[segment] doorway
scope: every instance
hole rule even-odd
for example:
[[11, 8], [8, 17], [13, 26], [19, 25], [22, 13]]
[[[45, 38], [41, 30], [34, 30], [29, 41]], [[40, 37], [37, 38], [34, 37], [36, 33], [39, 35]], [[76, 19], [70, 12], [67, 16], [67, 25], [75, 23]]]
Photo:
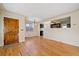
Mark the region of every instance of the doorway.
[[43, 31], [40, 31], [40, 36], [43, 36]]
[[18, 37], [19, 31], [19, 21], [20, 20], [11, 18], [5, 17], [4, 18], [4, 45], [8, 45], [14, 43], [18, 43], [19, 41], [19, 35]]

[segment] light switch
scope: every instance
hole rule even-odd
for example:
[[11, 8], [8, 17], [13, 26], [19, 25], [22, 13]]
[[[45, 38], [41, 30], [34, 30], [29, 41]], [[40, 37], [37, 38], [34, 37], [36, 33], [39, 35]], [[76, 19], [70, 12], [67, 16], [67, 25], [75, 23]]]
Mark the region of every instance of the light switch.
[[23, 29], [20, 30], [23, 31]]

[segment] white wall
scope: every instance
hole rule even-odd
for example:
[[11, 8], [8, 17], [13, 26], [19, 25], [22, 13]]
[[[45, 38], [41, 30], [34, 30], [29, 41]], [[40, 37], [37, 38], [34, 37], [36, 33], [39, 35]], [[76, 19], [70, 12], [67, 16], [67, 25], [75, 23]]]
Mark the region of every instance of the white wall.
[[[79, 46], [79, 11], [78, 11], [68, 14], [60, 16], [53, 18], [52, 19], [52, 20], [57, 19], [63, 18], [66, 17], [71, 16], [71, 28], [50, 28], [50, 23], [48, 22], [49, 23], [45, 22], [44, 23], [44, 28], [45, 26], [44, 31], [44, 37], [49, 39], [54, 40], [60, 41], [65, 43], [77, 46]], [[50, 18], [49, 20], [51, 20]]]
[[[3, 33], [4, 25], [4, 20], [3, 22], [4, 17], [14, 18], [15, 19], [19, 19], [19, 42], [23, 42], [25, 39], [25, 22], [24, 21], [25, 19], [26, 18], [21, 15], [16, 14], [8, 11], [2, 11], [1, 9], [0, 16], [0, 46], [3, 46], [4, 44], [4, 31]], [[23, 29], [23, 31], [20, 30]]]
[[40, 27], [39, 23], [36, 23], [34, 26], [33, 31], [27, 31], [26, 29], [26, 37], [29, 37], [40, 36]]

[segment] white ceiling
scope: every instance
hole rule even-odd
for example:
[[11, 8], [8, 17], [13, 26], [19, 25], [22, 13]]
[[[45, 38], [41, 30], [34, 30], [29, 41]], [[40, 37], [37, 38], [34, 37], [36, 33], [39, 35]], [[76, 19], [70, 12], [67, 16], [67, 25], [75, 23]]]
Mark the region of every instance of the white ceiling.
[[[27, 16], [35, 17], [42, 18], [37, 21], [44, 20], [45, 18], [52, 17], [66, 13], [79, 9], [79, 4], [77, 3], [5, 3], [3, 4], [3, 8], [5, 8], [7, 10], [21, 14]], [[0, 5], [0, 7], [1, 7], [1, 6]]]

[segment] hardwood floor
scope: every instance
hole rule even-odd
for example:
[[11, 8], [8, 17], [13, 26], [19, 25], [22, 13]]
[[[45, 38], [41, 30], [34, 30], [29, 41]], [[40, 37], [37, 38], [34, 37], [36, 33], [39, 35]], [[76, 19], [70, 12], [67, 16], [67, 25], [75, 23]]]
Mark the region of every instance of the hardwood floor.
[[30, 38], [26, 38], [26, 41], [22, 43], [18, 43], [10, 45], [7, 45], [3, 47], [0, 47], [0, 55], [3, 56], [21, 56], [19, 55], [26, 56], [79, 56], [79, 47], [72, 46], [70, 45], [55, 41], [51, 40], [48, 40], [42, 37], [34, 37]]

